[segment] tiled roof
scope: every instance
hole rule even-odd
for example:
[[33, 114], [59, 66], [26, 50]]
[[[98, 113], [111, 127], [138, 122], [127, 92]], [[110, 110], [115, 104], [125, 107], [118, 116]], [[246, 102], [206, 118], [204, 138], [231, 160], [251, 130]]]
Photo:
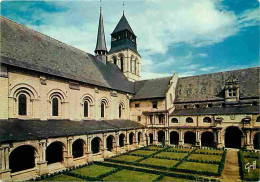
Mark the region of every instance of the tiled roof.
[[165, 78], [161, 78], [146, 80], [136, 81], [135, 84], [135, 95], [132, 99], [132, 100], [147, 99], [160, 98], [164, 98], [170, 83], [170, 81], [172, 77], [163, 77]]
[[72, 80], [117, 90], [130, 93], [134, 93], [134, 89], [133, 84], [129, 81], [127, 79], [117, 66], [115, 66], [111, 63], [104, 64], [100, 61], [94, 56], [90, 54], [73, 47], [19, 24], [1, 16], [0, 18], [1, 24], [1, 63], [31, 70]]
[[199, 75], [180, 78], [178, 80], [176, 88], [176, 94], [175, 103], [186, 102], [206, 101], [209, 100], [222, 100], [225, 98], [224, 91], [226, 81], [232, 76], [238, 79], [239, 83], [240, 98], [259, 97], [259, 67], [243, 69], [216, 73]]
[[0, 120], [0, 142], [16, 141], [33, 140], [54, 137], [70, 136], [75, 135], [90, 134], [102, 132], [125, 130], [133, 129], [144, 128], [144, 126], [136, 122], [128, 120], [95, 120], [85, 121], [53, 120], [46, 121], [34, 120], [14, 120], [16, 121]]
[[183, 116], [200, 115], [213, 115], [238, 114], [258, 114], [260, 113], [259, 106], [232, 106], [230, 107], [226, 106], [224, 107], [219, 107], [201, 108], [197, 108], [181, 109], [175, 110], [169, 115], [172, 116]]

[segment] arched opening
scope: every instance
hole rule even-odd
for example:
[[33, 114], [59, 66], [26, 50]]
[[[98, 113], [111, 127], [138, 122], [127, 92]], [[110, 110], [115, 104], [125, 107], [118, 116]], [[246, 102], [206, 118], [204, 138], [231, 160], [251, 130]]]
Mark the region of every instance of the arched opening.
[[59, 109], [59, 102], [58, 98], [54, 97], [52, 100], [52, 116], [58, 116], [59, 115], [59, 111], [58, 113]]
[[121, 67], [120, 65], [121, 68], [122, 73], [124, 70], [124, 60], [123, 56], [120, 56], [120, 61]]
[[186, 123], [193, 123], [193, 118], [189, 117], [187, 118], [186, 119]]
[[149, 135], [149, 144], [152, 145], [153, 143], [153, 134], [151, 132]]
[[20, 94], [18, 98], [18, 114], [21, 115], [26, 115], [27, 113], [27, 98], [25, 94]]
[[89, 117], [89, 102], [88, 101], [84, 101], [84, 117]]
[[106, 142], [106, 146], [108, 151], [112, 152], [112, 151], [114, 147], [114, 140], [115, 140], [113, 136], [111, 135], [107, 137]]
[[129, 135], [129, 145], [132, 145], [134, 141], [134, 133], [132, 131]]
[[209, 117], [204, 117], [203, 119], [203, 123], [211, 123], [211, 118]]
[[58, 162], [62, 162], [63, 160], [63, 144], [60, 142], [55, 142], [51, 143], [47, 148], [46, 151], [46, 159], [48, 163], [46, 164], [50, 164]]
[[141, 132], [138, 132], [138, 146], [141, 142], [143, 137]]
[[241, 147], [242, 136], [242, 132], [239, 128], [234, 126], [229, 126], [231, 127], [226, 128], [225, 135], [225, 147], [228, 148], [236, 148], [240, 149]]
[[214, 147], [214, 136], [213, 132], [203, 132], [201, 136], [201, 145], [203, 146], [210, 147]]
[[133, 65], [134, 70], [134, 74], [136, 74], [136, 60], [134, 60], [134, 67]]
[[10, 168], [12, 173], [15, 172], [24, 170], [34, 168], [35, 166], [35, 152], [36, 152], [34, 147], [27, 145], [22, 146], [18, 147], [12, 151], [9, 157], [9, 168]]
[[98, 137], [94, 137], [96, 138], [92, 139], [91, 144], [91, 150], [93, 154], [99, 153], [101, 149], [101, 139]]
[[173, 130], [170, 134], [170, 144], [174, 145], [178, 145], [179, 143], [179, 136], [178, 132], [174, 131]]
[[172, 118], [171, 121], [173, 123], [178, 123], [178, 119], [176, 118]]
[[122, 147], [124, 146], [125, 135], [123, 133], [119, 135], [119, 146]]
[[117, 58], [115, 57], [113, 57], [113, 62], [116, 66], [117, 64]]
[[84, 154], [84, 141], [81, 139], [77, 139], [77, 140], [73, 142], [72, 146], [72, 150], [73, 158], [75, 158], [82, 157]]
[[161, 130], [159, 131], [158, 132], [158, 142], [163, 142], [165, 139], [165, 132]]
[[191, 145], [195, 145], [196, 137], [195, 133], [190, 131], [186, 131], [188, 132], [185, 132], [184, 137], [184, 143], [187, 144]]
[[254, 149], [255, 149], [259, 150], [260, 148], [260, 133], [256, 133], [254, 136], [253, 145], [254, 143]]
[[101, 104], [101, 116], [102, 118], [105, 117], [105, 103], [103, 101]]

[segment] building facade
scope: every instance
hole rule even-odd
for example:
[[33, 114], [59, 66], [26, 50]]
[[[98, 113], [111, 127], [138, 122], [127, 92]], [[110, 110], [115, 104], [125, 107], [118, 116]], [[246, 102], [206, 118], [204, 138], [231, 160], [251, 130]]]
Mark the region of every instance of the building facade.
[[137, 49], [137, 39], [124, 14], [111, 35], [111, 50], [107, 50], [104, 31], [103, 18], [100, 10], [100, 15], [95, 56], [80, 50], [5, 18], [1, 16], [1, 28], [0, 111], [0, 180], [24, 180], [44, 174], [50, 173], [96, 160], [102, 160], [107, 157], [125, 152], [142, 146], [162, 144], [178, 146], [196, 146], [236, 148], [259, 149], [260, 127], [259, 102], [259, 68], [254, 68], [179, 78], [176, 72], [170, 77], [146, 80], [140, 80], [140, 70], [141, 58]]

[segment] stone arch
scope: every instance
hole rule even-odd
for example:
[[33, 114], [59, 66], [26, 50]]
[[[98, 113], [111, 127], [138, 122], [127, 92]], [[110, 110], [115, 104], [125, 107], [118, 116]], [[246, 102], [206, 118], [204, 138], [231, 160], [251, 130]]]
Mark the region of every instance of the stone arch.
[[9, 155], [9, 168], [10, 168], [12, 173], [15, 172], [22, 171], [28, 169], [30, 169], [36, 167], [36, 160], [38, 155], [37, 154], [37, 149], [34, 147], [30, 145], [21, 145], [12, 150], [12, 151]]
[[82, 104], [81, 104], [83, 107], [83, 117], [93, 117], [94, 113], [93, 115], [94, 111], [94, 101], [93, 97], [89, 94], [84, 94], [81, 99], [82, 100]]
[[129, 133], [129, 145], [133, 145], [134, 143], [134, 137], [135, 137], [133, 132]]
[[[27, 84], [23, 83], [22, 83], [14, 86], [10, 91], [9, 97], [14, 99], [13, 102], [14, 102], [13, 106], [14, 114], [18, 116], [26, 115], [27, 116], [32, 116], [33, 114], [34, 100], [38, 100], [38, 95], [35, 89], [31, 86]], [[26, 98], [24, 100], [24, 102], [21, 106], [21, 101], [21, 95]], [[11, 105], [12, 107], [12, 104]], [[24, 109], [21, 109], [22, 108]]]
[[239, 127], [234, 126], [230, 126], [226, 128], [225, 133], [225, 147], [228, 148], [236, 148], [240, 149], [242, 145], [241, 146], [242, 142], [242, 138], [243, 134], [241, 130], [240, 131]]
[[170, 144], [173, 145], [178, 145], [179, 143], [179, 133], [176, 131], [171, 131], [170, 134]]
[[213, 147], [215, 146], [214, 143], [214, 136], [213, 132], [207, 131], [206, 131], [202, 133], [201, 136], [201, 146], [209, 147]]
[[153, 134], [151, 132], [149, 135], [149, 144], [152, 145], [153, 143]]
[[253, 142], [254, 146], [254, 150], [255, 149], [259, 150], [260, 148], [260, 132], [257, 132], [254, 136]]
[[157, 132], [158, 143], [159, 142], [164, 142], [165, 140], [165, 131], [161, 130]]
[[104, 97], [103, 96], [100, 100], [100, 114], [101, 118], [103, 118], [107, 117], [108, 113], [107, 109], [109, 105], [108, 99]]
[[78, 158], [84, 156], [85, 151], [84, 149], [86, 145], [85, 141], [82, 139], [79, 139], [75, 140], [72, 144], [72, 152], [73, 158]]
[[47, 146], [46, 151], [46, 160], [48, 163], [46, 164], [50, 164], [60, 162], [62, 163], [64, 160], [64, 156], [65, 146], [62, 142], [58, 141], [56, 141], [51, 143]]
[[106, 139], [106, 147], [108, 151], [112, 152], [115, 146], [115, 137], [113, 135], [109, 135]]
[[125, 136], [122, 132], [119, 136], [119, 146], [122, 147], [125, 145]]
[[96, 137], [92, 139], [91, 142], [91, 150], [93, 154], [95, 154], [101, 152], [102, 144], [102, 140], [98, 137]]
[[58, 89], [54, 89], [50, 91], [49, 91], [47, 95], [48, 100], [50, 104], [50, 115], [53, 116], [62, 116], [64, 112], [65, 108], [64, 109], [64, 105], [63, 103], [67, 102], [67, 98], [65, 94], [62, 90]]
[[195, 145], [196, 140], [196, 136], [195, 132], [190, 131], [186, 131], [184, 135], [184, 143], [187, 144], [191, 145]]

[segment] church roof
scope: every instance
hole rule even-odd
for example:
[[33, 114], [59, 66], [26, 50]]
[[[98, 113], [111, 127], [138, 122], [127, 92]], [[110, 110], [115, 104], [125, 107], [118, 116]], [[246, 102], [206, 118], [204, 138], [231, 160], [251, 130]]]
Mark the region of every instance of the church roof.
[[1, 24], [1, 64], [4, 64], [42, 73], [65, 78], [71, 80], [98, 86], [129, 93], [134, 93], [134, 84], [128, 80], [120, 70], [118, 67], [111, 63], [104, 64], [94, 56], [88, 53], [66, 44], [48, 36], [40, 33], [1, 16], [0, 18]]
[[124, 13], [116, 27], [112, 33], [113, 34], [119, 32], [123, 30], [127, 30], [131, 32], [131, 33], [135, 35], [125, 16]]
[[239, 81], [239, 99], [254, 98], [258, 98], [260, 93], [259, 86], [259, 80], [260, 70], [259, 66], [254, 68], [250, 68], [230, 71], [222, 72], [207, 74], [192, 76], [179, 78], [177, 83], [176, 90], [176, 97], [174, 103], [192, 102], [201, 101], [220, 100], [224, 100], [225, 98], [224, 92], [225, 84], [229, 81], [230, 77], [235, 78]]
[[136, 81], [135, 84], [135, 96], [131, 99], [133, 100], [146, 99], [161, 98], [165, 98], [166, 95], [165, 95], [167, 91], [172, 77], [163, 77], [165, 78], [161, 78], [146, 80]]
[[54, 137], [71, 136], [76, 135], [91, 134], [105, 132], [119, 131], [126, 130], [144, 128], [144, 126], [136, 122], [128, 120], [124, 120], [96, 120], [80, 121], [58, 120], [49, 120], [45, 121], [37, 120], [16, 120], [12, 121], [4, 120], [0, 120], [0, 143], [4, 142], [32, 140], [49, 138], [51, 137], [56, 138]]
[[100, 9], [100, 13], [99, 24], [98, 29], [97, 42], [95, 52], [98, 51], [103, 50], [101, 51], [106, 51], [107, 53], [107, 50], [105, 38], [104, 27], [103, 22], [103, 18], [101, 10]]

